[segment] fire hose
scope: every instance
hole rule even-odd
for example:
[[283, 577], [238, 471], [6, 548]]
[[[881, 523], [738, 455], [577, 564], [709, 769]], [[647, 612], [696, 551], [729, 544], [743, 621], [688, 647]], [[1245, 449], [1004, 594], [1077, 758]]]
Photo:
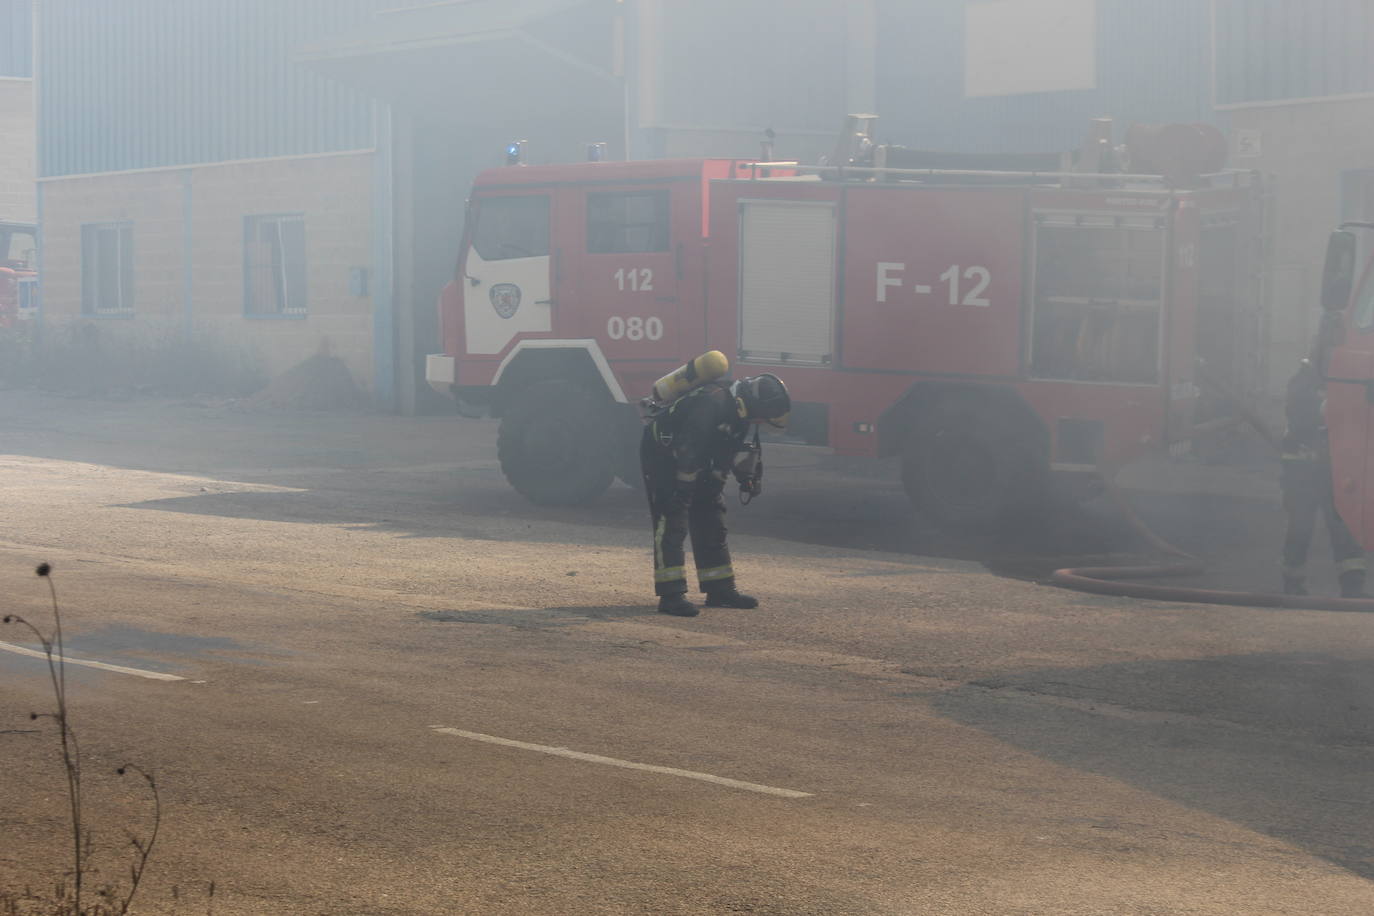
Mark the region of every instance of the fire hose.
[[[1048, 579], [1049, 584], [1063, 588], [1104, 595], [1190, 603], [1354, 612], [1374, 612], [1374, 598], [1341, 598], [1150, 584], [1125, 580], [1194, 576], [1205, 573], [1206, 567], [1200, 560], [1170, 544], [1149, 528], [1108, 476], [1104, 475], [1105, 493], [1120, 511], [1126, 522], [1151, 546], [1172, 559], [1158, 565], [1094, 566], [1065, 568], [1054, 571]], [[1240, 416], [1256, 429], [1269, 444], [1278, 447], [1278, 440], [1260, 418], [1243, 409]]]
[[1354, 612], [1374, 612], [1374, 598], [1361, 599], [1290, 595], [1271, 592], [1254, 592], [1144, 583], [1124, 580], [1189, 576], [1203, 574], [1207, 568], [1198, 559], [1163, 540], [1145, 524], [1111, 481], [1106, 482], [1106, 493], [1119, 508], [1128, 524], [1150, 544], [1174, 560], [1156, 565], [1065, 567], [1052, 573], [1047, 581], [1057, 587], [1104, 595], [1190, 603]]

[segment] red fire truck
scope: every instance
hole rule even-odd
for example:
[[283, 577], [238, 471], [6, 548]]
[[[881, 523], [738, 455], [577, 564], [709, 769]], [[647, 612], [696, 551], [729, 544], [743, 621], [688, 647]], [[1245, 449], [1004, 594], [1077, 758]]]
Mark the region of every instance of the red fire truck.
[[31, 224], [4, 221], [0, 219], [0, 328], [13, 326], [28, 310], [27, 304], [32, 297], [32, 289], [36, 284], [36, 227]]
[[618, 475], [636, 484], [637, 402], [666, 371], [711, 348], [729, 355], [736, 375], [776, 372], [791, 388], [794, 406], [787, 436], [843, 455], [899, 458], [907, 494], [937, 523], [986, 525], [1048, 492], [1054, 472], [1091, 477], [1150, 451], [1180, 445], [1217, 418], [1220, 404], [1199, 391], [1199, 361], [1226, 391], [1258, 391], [1259, 320], [1256, 257], [1260, 194], [1250, 172], [1179, 174], [1184, 155], [1155, 175], [1063, 168], [1066, 157], [961, 157], [873, 144], [871, 118], [852, 118], [828, 166], [726, 159], [586, 163], [488, 170], [475, 179], [454, 279], [440, 299], [443, 353], [427, 358], [427, 379], [435, 389], [500, 418], [500, 466], [515, 488], [537, 503], [573, 503], [595, 497]]
[[1329, 432], [1336, 508], [1366, 552], [1374, 549], [1374, 469], [1368, 458], [1374, 445], [1374, 253], [1367, 254], [1360, 265], [1360, 250], [1369, 251], [1374, 238], [1374, 223], [1348, 223], [1332, 234], [1328, 243], [1321, 298], [1324, 316], [1313, 355], [1326, 371], [1326, 416]]

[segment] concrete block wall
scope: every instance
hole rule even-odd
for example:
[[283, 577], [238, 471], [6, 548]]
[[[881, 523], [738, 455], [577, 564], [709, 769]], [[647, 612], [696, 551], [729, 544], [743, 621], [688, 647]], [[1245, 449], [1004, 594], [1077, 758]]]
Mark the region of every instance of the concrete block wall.
[[1272, 397], [1281, 397], [1286, 381], [1306, 352], [1320, 315], [1319, 297], [1320, 275], [1327, 236], [1342, 218], [1342, 173], [1349, 170], [1374, 169], [1374, 97], [1274, 105], [1236, 109], [1230, 113], [1232, 138], [1259, 139], [1259, 155], [1233, 159], [1234, 166], [1262, 170], [1270, 184], [1272, 195], [1267, 221], [1272, 233], [1269, 308], [1270, 349], [1268, 391]]
[[101, 325], [100, 336], [113, 341], [155, 341], [177, 330], [182, 298], [181, 268], [184, 254], [181, 221], [181, 177], [174, 171], [156, 171], [43, 182], [44, 208], [42, 275], [45, 323], [61, 325], [82, 319], [82, 225], [96, 223], [131, 222], [134, 268], [133, 311], [127, 315], [89, 316]]
[[[250, 161], [170, 169], [67, 177], [44, 181], [44, 321], [51, 326], [97, 323], [102, 339], [150, 344], [188, 334], [240, 355], [272, 378], [321, 350], [340, 357], [363, 390], [372, 387], [372, 300], [350, 292], [350, 269], [371, 267], [371, 153], [352, 154]], [[299, 317], [246, 317], [243, 280], [245, 217], [270, 214], [303, 214], [305, 224], [307, 313]], [[83, 316], [81, 296], [81, 224], [123, 220], [133, 223], [134, 309], [130, 317]]]
[[[368, 390], [372, 385], [372, 298], [350, 293], [350, 268], [370, 268], [372, 230], [370, 153], [227, 164], [197, 169], [192, 177], [192, 261], [194, 322], [197, 329], [211, 331], [224, 340], [237, 340], [252, 348], [268, 376], [276, 375], [324, 348], [344, 361], [357, 384]], [[243, 251], [244, 217], [288, 213], [304, 214], [307, 275], [307, 315], [303, 318], [248, 318], [244, 316]]]
[[33, 82], [30, 78], [0, 78], [0, 218], [28, 222], [36, 221], [36, 196], [35, 187], [36, 165], [35, 145], [36, 139]]

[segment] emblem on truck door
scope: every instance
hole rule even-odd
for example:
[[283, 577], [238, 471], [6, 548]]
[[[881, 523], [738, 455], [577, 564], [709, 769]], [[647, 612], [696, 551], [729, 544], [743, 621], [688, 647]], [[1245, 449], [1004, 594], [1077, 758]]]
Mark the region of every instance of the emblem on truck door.
[[493, 307], [499, 316], [505, 319], [511, 318], [517, 311], [521, 302], [522, 295], [520, 289], [517, 285], [509, 283], [499, 283], [492, 286], [489, 292], [489, 297]]

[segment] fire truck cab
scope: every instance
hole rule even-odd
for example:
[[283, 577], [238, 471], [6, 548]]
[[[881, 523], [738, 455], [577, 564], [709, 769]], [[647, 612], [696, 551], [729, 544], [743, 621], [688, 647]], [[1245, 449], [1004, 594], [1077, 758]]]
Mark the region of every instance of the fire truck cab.
[[723, 159], [593, 163], [489, 170], [475, 181], [454, 279], [440, 299], [443, 352], [427, 358], [430, 385], [502, 419], [499, 460], [512, 485], [536, 502], [575, 503], [600, 494], [615, 475], [636, 482], [637, 401], [662, 374], [705, 350], [720, 349], [732, 358], [736, 375], [776, 372], [791, 388], [794, 406], [788, 437], [845, 455], [900, 458], [904, 484], [914, 503], [939, 523], [984, 526], [1046, 494], [1052, 472], [1103, 474], [1151, 450], [1186, 442], [1202, 423], [1216, 419], [1221, 401], [1202, 396], [1198, 364], [1232, 391], [1255, 391], [1246, 354], [1259, 353], [1252, 254], [1260, 200], [1249, 172], [1175, 177], [1056, 170], [1058, 161], [1011, 169], [1006, 161], [960, 160], [871, 144], [866, 123], [844, 137], [830, 166]]
[[13, 326], [20, 319], [29, 317], [36, 284], [36, 227], [32, 224], [0, 220], [0, 328]]
[[1374, 223], [1352, 222], [1334, 232], [1328, 242], [1321, 297], [1324, 314], [1312, 355], [1326, 376], [1326, 418], [1330, 443], [1335, 507], [1365, 551], [1374, 550], [1374, 481], [1369, 480], [1374, 468], [1369, 459], [1374, 439], [1374, 252], [1359, 261], [1360, 244], [1356, 232], [1374, 242]]

